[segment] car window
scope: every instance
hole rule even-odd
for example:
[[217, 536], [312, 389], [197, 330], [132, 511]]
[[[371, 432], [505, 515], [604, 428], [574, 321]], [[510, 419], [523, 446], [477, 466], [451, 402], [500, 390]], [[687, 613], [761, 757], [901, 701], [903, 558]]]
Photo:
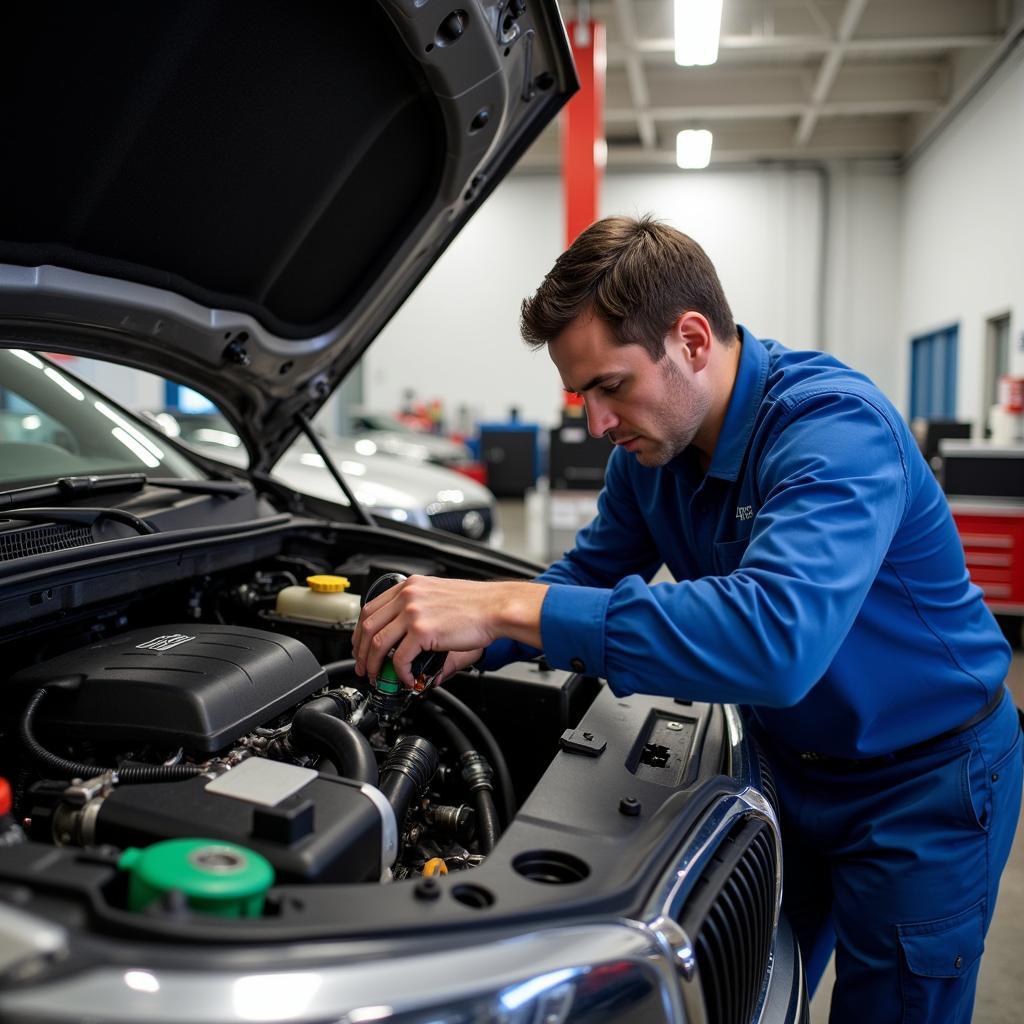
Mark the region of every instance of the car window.
[[152, 398], [153, 389], [145, 387], [139, 380], [131, 381], [128, 387], [135, 392], [133, 404], [138, 414], [151, 423], [164, 434], [193, 449], [205, 458], [211, 458], [237, 469], [248, 469], [249, 455], [237, 431], [212, 400], [189, 387], [156, 375], [144, 374], [156, 383], [163, 400], [159, 406], [150, 401], [140, 404], [140, 400], [144, 395]]
[[192, 462], [164, 442], [158, 432], [139, 421], [63, 367], [43, 357], [24, 350], [0, 350], [0, 488], [14, 488], [65, 476], [133, 472], [200, 480], [205, 474]]

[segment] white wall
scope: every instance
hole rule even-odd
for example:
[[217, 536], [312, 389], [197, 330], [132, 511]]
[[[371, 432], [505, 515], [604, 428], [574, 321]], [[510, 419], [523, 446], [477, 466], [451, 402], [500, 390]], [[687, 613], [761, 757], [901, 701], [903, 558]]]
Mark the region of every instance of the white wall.
[[603, 213], [639, 214], [650, 212], [697, 239], [716, 266], [735, 319], [762, 337], [772, 337], [796, 347], [818, 346], [816, 318], [820, 254], [821, 180], [814, 171], [774, 169], [612, 176], [606, 181], [602, 199]]
[[[364, 401], [383, 410], [399, 406], [404, 388], [413, 387], [419, 399], [442, 397], [450, 411], [466, 403], [484, 419], [504, 419], [510, 406], [518, 407], [525, 421], [556, 423], [561, 402], [560, 382], [544, 351], [530, 353], [518, 337], [520, 300], [534, 291], [564, 246], [561, 183], [556, 176], [521, 176], [502, 183], [372, 346], [365, 359]], [[817, 308], [822, 188], [816, 172], [769, 169], [695, 174], [609, 175], [604, 184], [601, 213], [654, 214], [697, 238], [715, 262], [737, 319], [756, 332], [801, 347], [818, 347]]]
[[831, 168], [828, 234], [829, 238], [826, 292], [828, 350], [849, 365], [869, 375], [899, 408], [904, 408], [905, 388], [902, 382], [900, 315], [903, 181], [895, 168], [865, 165], [839, 165]]
[[489, 198], [378, 337], [363, 360], [363, 396], [365, 405], [382, 410], [399, 409], [405, 389], [412, 388], [418, 400], [443, 399], [449, 417], [463, 404], [476, 411], [479, 419], [506, 420], [510, 405], [518, 407], [524, 420], [549, 419], [557, 405], [559, 384], [544, 352], [529, 353], [519, 338], [518, 325], [520, 300], [534, 289], [562, 249], [562, 218], [559, 181], [553, 176], [505, 181]]
[[1012, 372], [1024, 374], [1024, 353], [1021, 336], [1024, 325], [1024, 49], [1018, 49], [906, 173], [902, 256], [901, 385], [904, 396], [908, 390], [910, 337], [959, 323], [957, 418], [979, 420], [982, 416], [983, 360], [986, 319], [1007, 312], [1011, 314]]

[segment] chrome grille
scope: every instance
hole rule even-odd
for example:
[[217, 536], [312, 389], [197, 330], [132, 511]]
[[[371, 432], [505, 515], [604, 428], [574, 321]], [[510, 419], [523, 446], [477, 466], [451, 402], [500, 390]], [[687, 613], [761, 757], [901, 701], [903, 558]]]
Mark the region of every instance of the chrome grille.
[[479, 507], [467, 508], [461, 507], [430, 514], [429, 518], [432, 526], [437, 529], [468, 537], [475, 540], [486, 540], [490, 536], [493, 526], [492, 510], [487, 507]]
[[32, 527], [0, 533], [0, 561], [7, 561], [39, 554], [82, 546], [94, 542], [91, 528], [87, 526], [42, 525], [36, 527]]
[[773, 936], [776, 880], [776, 849], [770, 826], [760, 818], [748, 818], [737, 824], [717, 850], [691, 892], [680, 918], [681, 927], [693, 940], [699, 979], [709, 1024], [751, 1024], [766, 982]]
[[760, 746], [756, 746], [757, 759], [761, 778], [761, 783], [760, 787], [762, 791], [774, 810], [777, 818], [780, 814], [780, 808], [775, 781], [769, 761]]

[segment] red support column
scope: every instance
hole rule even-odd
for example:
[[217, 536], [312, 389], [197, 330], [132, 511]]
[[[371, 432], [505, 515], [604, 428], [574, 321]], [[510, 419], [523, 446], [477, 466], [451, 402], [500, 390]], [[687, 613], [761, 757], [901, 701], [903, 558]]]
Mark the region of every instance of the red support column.
[[567, 29], [581, 88], [566, 105], [562, 129], [562, 173], [565, 204], [566, 246], [570, 245], [581, 232], [598, 218], [600, 183], [606, 160], [606, 146], [603, 122], [606, 58], [604, 25], [595, 21], [569, 22]]

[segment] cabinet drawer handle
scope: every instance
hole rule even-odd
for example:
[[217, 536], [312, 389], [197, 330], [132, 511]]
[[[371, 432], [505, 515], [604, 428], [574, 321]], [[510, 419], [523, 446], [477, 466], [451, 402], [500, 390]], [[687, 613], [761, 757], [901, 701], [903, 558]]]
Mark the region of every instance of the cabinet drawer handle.
[[966, 561], [968, 566], [981, 566], [1010, 567], [1013, 563], [1013, 557], [1009, 554], [992, 553], [978, 552], [966, 552]]
[[969, 545], [981, 547], [998, 548], [1012, 548], [1014, 545], [1014, 537], [1005, 535], [973, 534], [960, 534], [962, 544], [965, 548]]

